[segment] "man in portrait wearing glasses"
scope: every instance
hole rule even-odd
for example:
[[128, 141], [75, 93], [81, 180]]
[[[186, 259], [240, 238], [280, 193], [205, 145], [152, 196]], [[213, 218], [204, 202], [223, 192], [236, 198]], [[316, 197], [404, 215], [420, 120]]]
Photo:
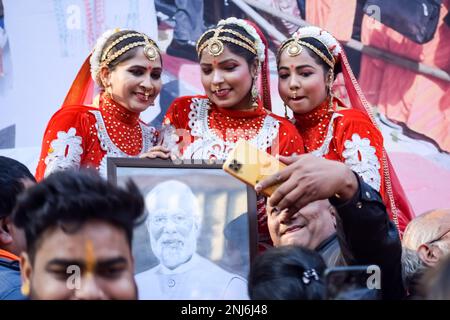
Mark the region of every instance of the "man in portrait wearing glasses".
[[427, 212], [415, 218], [409, 223], [405, 231], [402, 242], [403, 250], [402, 256], [403, 276], [405, 284], [411, 297], [419, 298], [419, 294], [417, 291], [420, 280], [422, 276], [427, 269], [432, 268], [444, 257], [450, 254], [450, 209], [440, 209]]
[[148, 300], [153, 299], [175, 300], [230, 299], [248, 299], [247, 288], [247, 281], [238, 275], [226, 271], [207, 259], [196, 253], [198, 237], [201, 225], [201, 218], [197, 199], [190, 187], [183, 183], [175, 180], [169, 180], [156, 185], [147, 195], [145, 201], [148, 213], [148, 217], [146, 222], [153, 254], [157, 257], [160, 263], [155, 267], [136, 275], [136, 279], [140, 299]]

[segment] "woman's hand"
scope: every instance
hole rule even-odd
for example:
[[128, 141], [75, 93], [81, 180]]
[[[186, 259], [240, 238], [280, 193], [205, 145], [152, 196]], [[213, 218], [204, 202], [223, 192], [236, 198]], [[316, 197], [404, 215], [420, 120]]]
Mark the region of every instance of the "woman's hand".
[[144, 158], [155, 159], [155, 158], [168, 159], [171, 157], [171, 153], [170, 150], [162, 146], [155, 146], [151, 148], [146, 152], [141, 155], [140, 154], [140, 158]]

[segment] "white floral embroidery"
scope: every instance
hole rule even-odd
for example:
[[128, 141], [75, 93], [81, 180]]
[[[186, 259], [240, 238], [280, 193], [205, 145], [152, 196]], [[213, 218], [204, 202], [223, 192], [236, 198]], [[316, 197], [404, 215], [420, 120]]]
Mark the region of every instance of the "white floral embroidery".
[[[204, 159], [225, 160], [230, 152], [235, 146], [234, 142], [224, 140], [213, 130], [208, 126], [208, 116], [209, 104], [207, 99], [199, 98], [193, 98], [190, 106], [189, 121], [189, 127], [191, 130], [191, 135], [195, 137], [195, 141], [189, 145], [183, 153], [183, 159]], [[265, 151], [271, 146], [279, 131], [279, 121], [270, 116], [266, 116], [261, 129], [256, 136], [248, 141], [259, 149]]]
[[354, 133], [351, 138], [351, 140], [346, 140], [344, 144], [345, 149], [342, 154], [345, 160], [345, 164], [362, 177], [365, 182], [378, 191], [380, 190], [381, 181], [381, 177], [379, 172], [380, 166], [375, 147], [371, 146], [369, 138], [361, 138], [358, 134]]
[[83, 150], [81, 146], [82, 138], [76, 135], [76, 129], [72, 127], [66, 132], [61, 130], [57, 134], [57, 138], [50, 143], [48, 154], [45, 160], [46, 167], [44, 177], [55, 171], [68, 169], [70, 168], [74, 168], [78, 169], [80, 167], [81, 157]]

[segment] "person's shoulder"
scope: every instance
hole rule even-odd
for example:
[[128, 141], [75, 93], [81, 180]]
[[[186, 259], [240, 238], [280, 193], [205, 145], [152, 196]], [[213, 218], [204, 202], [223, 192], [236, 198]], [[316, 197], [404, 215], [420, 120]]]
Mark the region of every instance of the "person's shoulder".
[[173, 106], [171, 107], [177, 107], [189, 105], [194, 101], [197, 101], [208, 100], [207, 96], [203, 95], [190, 95], [188, 96], [181, 96], [174, 99], [171, 105]]
[[14, 269], [0, 265], [0, 300], [7, 299], [24, 299], [20, 292], [21, 282], [20, 272]]
[[150, 278], [155, 276], [157, 271], [159, 267], [159, 265], [158, 265], [154, 267], [153, 267], [142, 272], [136, 274], [135, 277], [136, 281], [140, 281], [141, 280]]
[[54, 113], [50, 121], [51, 122], [57, 121], [61, 119], [70, 119], [74, 120], [84, 118], [94, 118], [94, 115], [90, 112], [99, 109], [91, 106], [81, 105], [71, 105], [69, 106], [65, 106]]
[[205, 270], [204, 276], [208, 276], [212, 278], [217, 280], [226, 278], [227, 280], [231, 280], [235, 278], [237, 279], [241, 279], [245, 281], [243, 278], [236, 274], [229, 272], [221, 267], [215, 263], [199, 255], [198, 258], [200, 261], [200, 267], [203, 269], [207, 269], [207, 271]]
[[346, 108], [340, 107], [334, 112], [340, 116], [336, 118], [337, 123], [338, 122], [345, 123], [365, 123], [373, 125], [373, 124], [368, 114], [364, 113], [363, 111], [351, 108]]

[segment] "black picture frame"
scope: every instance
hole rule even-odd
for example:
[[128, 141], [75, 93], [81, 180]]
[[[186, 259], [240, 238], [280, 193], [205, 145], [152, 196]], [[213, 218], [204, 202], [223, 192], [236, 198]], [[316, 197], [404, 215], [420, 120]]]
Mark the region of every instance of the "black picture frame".
[[[225, 270], [241, 277], [247, 279], [250, 266], [257, 252], [257, 197], [254, 189], [223, 171], [221, 165], [204, 163], [178, 164], [170, 160], [156, 159], [126, 158], [116, 158], [112, 157], [107, 159], [107, 180], [116, 185], [122, 186], [130, 179], [134, 181], [144, 196], [158, 184], [167, 180], [177, 180], [188, 185], [196, 196], [200, 205], [202, 218], [202, 224], [197, 242], [197, 254], [213, 262]], [[142, 273], [158, 265], [159, 261], [152, 252], [146, 223], [142, 223], [135, 228], [133, 243], [133, 254], [135, 261], [135, 272], [137, 276]], [[235, 263], [236, 252], [229, 251], [233, 247], [239, 249], [239, 263]], [[204, 214], [211, 211], [215, 214]], [[174, 299], [181, 299], [177, 295]], [[168, 297], [160, 297], [164, 300]], [[211, 297], [207, 299], [215, 299]]]

